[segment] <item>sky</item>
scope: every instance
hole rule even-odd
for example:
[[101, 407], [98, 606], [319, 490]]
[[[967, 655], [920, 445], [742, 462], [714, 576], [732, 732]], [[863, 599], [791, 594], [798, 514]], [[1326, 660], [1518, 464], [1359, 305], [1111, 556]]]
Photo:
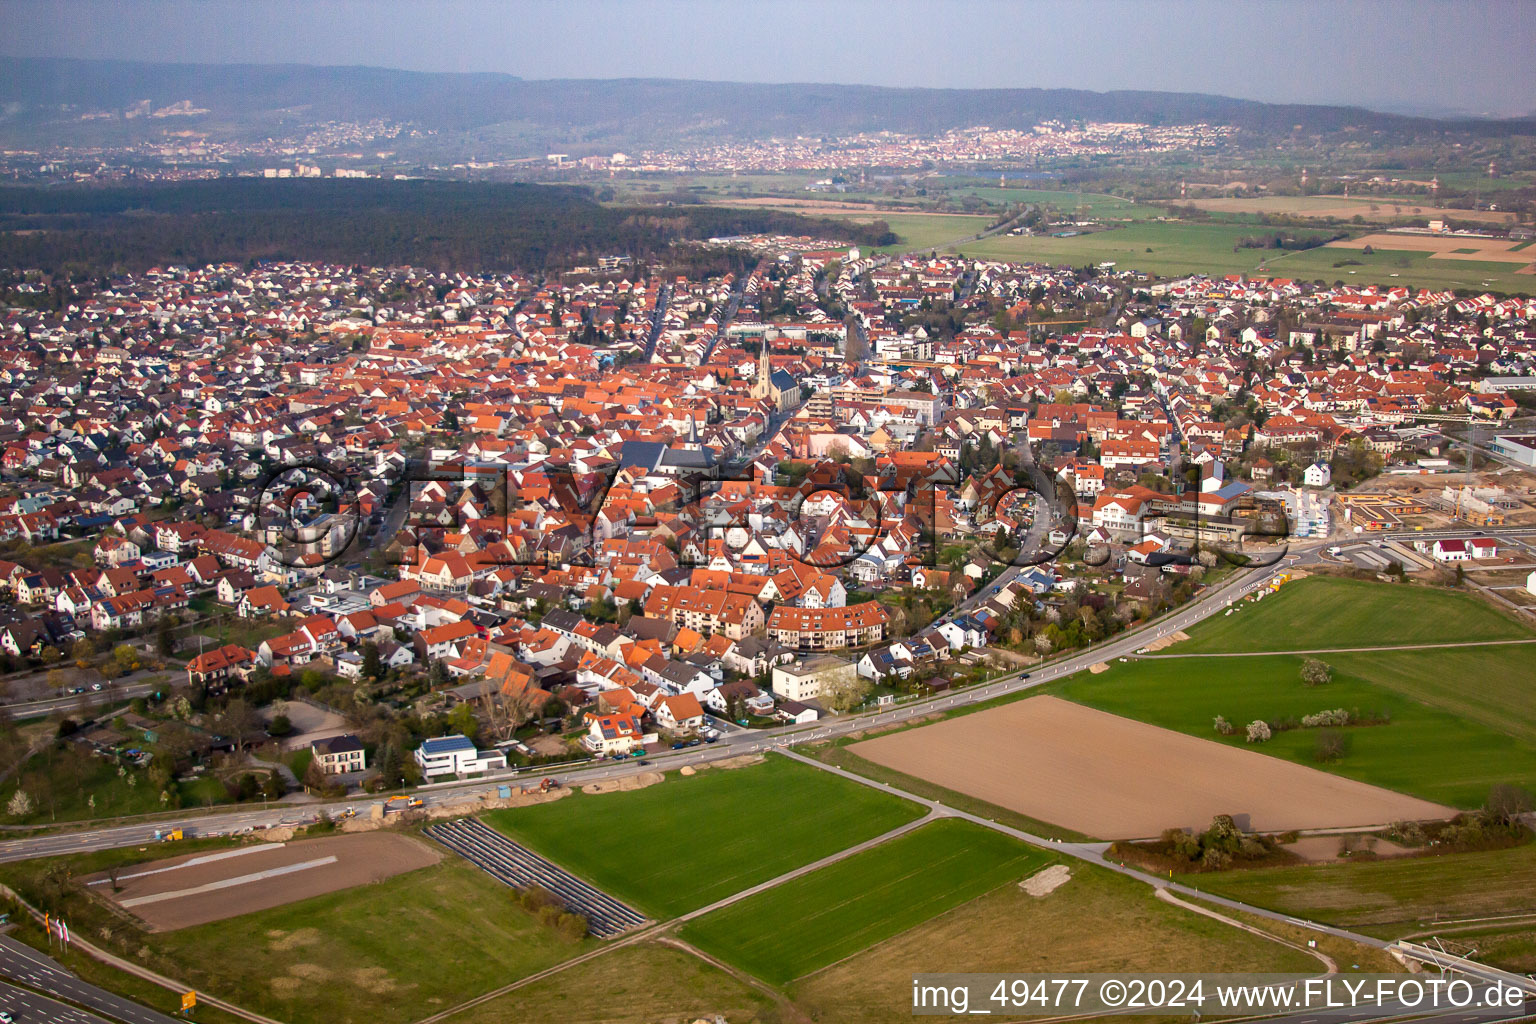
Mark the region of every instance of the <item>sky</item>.
[[1397, 112], [1508, 115], [1536, 113], [1536, 0], [1035, 0], [627, 0], [0, 0], [0, 54], [204, 63], [287, 63], [376, 66], [426, 71], [503, 72], [529, 78], [657, 77], [758, 82], [812, 82], [949, 88], [1030, 87], [1204, 92], [1274, 102], [1337, 103]]

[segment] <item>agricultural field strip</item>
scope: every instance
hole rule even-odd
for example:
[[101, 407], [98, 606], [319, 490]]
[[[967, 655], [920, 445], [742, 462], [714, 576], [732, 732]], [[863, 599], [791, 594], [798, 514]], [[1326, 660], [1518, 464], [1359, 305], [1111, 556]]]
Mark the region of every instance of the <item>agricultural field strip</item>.
[[[173, 871], [239, 856], [266, 851], [284, 846], [284, 842], [273, 842], [212, 854], [197, 856], [175, 865], [127, 874], [117, 875], [117, 883]], [[87, 880], [87, 885], [100, 885], [113, 881], [110, 877]]]
[[587, 918], [593, 934], [602, 937], [612, 937], [645, 924], [644, 916], [606, 893], [472, 818], [429, 826], [425, 833], [508, 886], [523, 889], [536, 885], [547, 889], [565, 902], [575, 912]]
[[1345, 647], [1229, 652], [1148, 653], [1136, 657], [1151, 659], [1254, 657], [1313, 654], [1366, 653], [1417, 650], [1536, 644], [1536, 638], [1520, 639], [1492, 640], [1354, 647]]
[[761, 894], [763, 898], [683, 930], [684, 938], [698, 939], [705, 949], [730, 949], [737, 964], [770, 982], [786, 982], [847, 958], [1039, 868], [1046, 861], [1041, 852], [1002, 834], [982, 832], [964, 843], [951, 837], [976, 830], [976, 825], [946, 816], [938, 821], [924, 820], [930, 829], [875, 846], [829, 870], [804, 877], [782, 891]]
[[336, 863], [339, 858], [332, 855], [324, 857], [211, 882], [181, 890], [171, 890], [123, 900], [119, 904], [126, 908], [155, 903], [239, 886], [314, 868]]
[[930, 808], [928, 814], [882, 834], [721, 899], [709, 905], [681, 915], [672, 924], [682, 924], [733, 904], [868, 850], [913, 831], [936, 820], [953, 815], [937, 808]]
[[781, 751], [785, 756], [880, 791], [897, 795], [926, 807], [945, 811], [950, 816], [972, 822], [1013, 837], [1037, 847], [1054, 851], [1137, 880], [1152, 886], [1195, 897], [1235, 910], [1380, 949], [1390, 946], [1388, 941], [1339, 927], [1306, 920], [1203, 891], [1193, 886], [1153, 876], [1138, 869], [1107, 860], [1102, 855], [1111, 845], [1105, 842], [1075, 843], [1053, 841], [979, 816], [951, 808], [939, 801], [926, 799], [889, 785], [874, 781], [791, 750]]

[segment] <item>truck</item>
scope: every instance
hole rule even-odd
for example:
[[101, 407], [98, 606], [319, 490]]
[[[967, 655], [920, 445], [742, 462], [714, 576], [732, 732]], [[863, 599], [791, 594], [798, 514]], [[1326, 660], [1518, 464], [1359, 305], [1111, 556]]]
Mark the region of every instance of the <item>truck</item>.
[[418, 796], [411, 796], [406, 802], [406, 806], [409, 808], [419, 808], [424, 806], [424, 799]]
[[154, 835], [155, 840], [163, 842], [178, 841], [184, 839], [184, 830], [180, 828], [173, 829], [159, 829], [155, 830]]

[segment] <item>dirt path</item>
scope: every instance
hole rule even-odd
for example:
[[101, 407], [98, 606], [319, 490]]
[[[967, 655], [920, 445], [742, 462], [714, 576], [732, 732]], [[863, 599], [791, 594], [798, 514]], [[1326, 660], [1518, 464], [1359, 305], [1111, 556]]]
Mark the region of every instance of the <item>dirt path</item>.
[[1305, 947], [1274, 935], [1261, 929], [1197, 904], [1182, 899], [1170, 892], [1167, 888], [1159, 886], [1154, 889], [1156, 898], [1194, 913], [1199, 914], [1281, 945], [1294, 949], [1312, 956], [1323, 964], [1327, 974], [1337, 974], [1339, 969], [1336, 962], [1318, 949]]
[[712, 957], [688, 943], [669, 935], [658, 937], [658, 943], [675, 948], [713, 966], [731, 976], [744, 984], [768, 995], [785, 1014], [787, 1019], [810, 1023], [811, 1019], [797, 1005], [782, 993], [756, 978]]
[[1171, 659], [1178, 658], [1228, 658], [1259, 657], [1292, 654], [1317, 654], [1362, 653], [1492, 646], [1521, 645], [1536, 644], [1536, 638], [1502, 640], [1453, 642], [1356, 647], [1275, 650], [1246, 652], [1175, 652], [1164, 654], [1147, 654], [1138, 657]]

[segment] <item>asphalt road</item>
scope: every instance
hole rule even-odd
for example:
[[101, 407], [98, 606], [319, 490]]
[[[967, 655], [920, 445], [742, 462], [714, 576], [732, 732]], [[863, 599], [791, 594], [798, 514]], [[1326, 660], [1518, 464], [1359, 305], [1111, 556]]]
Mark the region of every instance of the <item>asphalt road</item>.
[[[657, 767], [668, 769], [794, 745], [812, 739], [825, 739], [1028, 690], [1083, 670], [1095, 663], [1128, 656], [1157, 638], [1187, 627], [1230, 606], [1235, 600], [1263, 586], [1274, 573], [1288, 567], [1318, 562], [1325, 540], [1295, 546], [1277, 565], [1249, 570], [1144, 629], [1115, 638], [1038, 669], [1002, 676], [986, 685], [923, 700], [906, 702], [882, 711], [831, 717], [813, 724], [729, 733], [715, 744], [654, 754], [644, 766], [634, 760], [602, 761], [588, 767], [511, 771], [467, 782], [452, 781], [420, 787], [417, 792], [429, 806], [456, 803], [495, 790], [496, 785], [549, 774], [576, 784], [633, 775]], [[0, 846], [0, 862], [71, 854], [154, 842], [155, 829], [182, 827], [201, 837], [309, 820], [322, 811], [336, 817], [350, 806], [363, 815], [381, 796], [324, 804], [275, 804], [267, 808], [246, 807], [197, 815], [15, 839]], [[1438, 531], [1398, 531], [1376, 537], [1432, 538], [1440, 536], [1498, 535], [1513, 532], [1507, 528], [1483, 530], [1457, 528]]]
[[109, 1024], [105, 1019], [45, 996], [0, 982], [0, 1011], [4, 1011], [18, 1024]]
[[[8, 935], [0, 935], [0, 975], [10, 980], [89, 1008], [125, 1024], [176, 1024], [176, 1019], [82, 981], [50, 957]], [[25, 1016], [13, 1012], [17, 1024], [33, 1024], [37, 1020], [54, 1020], [76, 1024], [81, 1021], [100, 1021], [99, 1017], [63, 1006], [76, 1016], [70, 1017], [43, 1016], [35, 1018], [30, 1010]], [[58, 1013], [62, 1006], [52, 1000], [46, 1000], [53, 1008], [52, 1013]], [[18, 991], [4, 987], [5, 991]], [[34, 1000], [42, 997], [30, 996]]]
[[[1277, 569], [1263, 568], [1246, 572], [1147, 628], [1114, 639], [1029, 673], [1012, 673], [987, 684], [948, 695], [905, 703], [884, 711], [835, 717], [805, 725], [736, 732], [722, 737], [717, 743], [651, 755], [644, 764], [634, 759], [601, 761], [589, 767], [510, 771], [467, 782], [452, 781], [419, 787], [415, 792], [429, 806], [457, 803], [481, 794], [494, 793], [497, 784], [549, 775], [578, 784], [628, 776], [659, 768], [674, 770], [683, 766], [786, 747], [809, 740], [836, 737], [852, 731], [895, 724], [911, 718], [1027, 690], [1083, 670], [1095, 663], [1130, 655], [1153, 639], [1189, 626], [1263, 585]], [[189, 816], [14, 839], [0, 846], [0, 862], [66, 855], [125, 846], [153, 844], [155, 830], [182, 827], [197, 836], [224, 835], [239, 830], [305, 823], [323, 811], [335, 817], [351, 806], [361, 815], [383, 800], [382, 796], [323, 804], [277, 804], [264, 808], [249, 807]]]

